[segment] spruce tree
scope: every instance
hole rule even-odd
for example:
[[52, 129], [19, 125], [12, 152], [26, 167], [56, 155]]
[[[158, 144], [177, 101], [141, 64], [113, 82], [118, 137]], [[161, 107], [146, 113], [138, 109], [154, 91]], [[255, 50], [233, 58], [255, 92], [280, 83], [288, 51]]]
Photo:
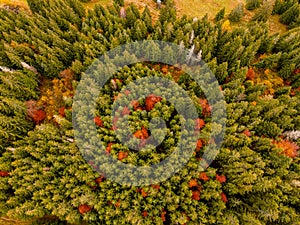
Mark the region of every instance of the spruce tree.
[[216, 15], [214, 19], [217, 23], [219, 21], [223, 19], [224, 19], [225, 13], [225, 7], [221, 9]]
[[242, 18], [244, 15], [244, 6], [241, 2], [237, 7], [232, 10], [229, 15], [228, 18], [231, 22], [239, 22]]
[[267, 2], [263, 4], [257, 11], [254, 15], [251, 20], [254, 21], [259, 21], [266, 22], [269, 18], [272, 12], [271, 4], [268, 2]]

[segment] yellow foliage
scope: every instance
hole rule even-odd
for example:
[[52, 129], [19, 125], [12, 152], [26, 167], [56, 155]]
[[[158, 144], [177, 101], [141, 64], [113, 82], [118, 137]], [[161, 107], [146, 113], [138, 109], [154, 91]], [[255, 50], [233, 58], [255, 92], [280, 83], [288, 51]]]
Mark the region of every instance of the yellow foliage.
[[225, 31], [230, 31], [232, 28], [229, 20], [227, 19], [222, 25], [222, 30]]
[[49, 85], [45, 85], [44, 90], [42, 88], [41, 93], [42, 95], [38, 102], [38, 105], [44, 107], [47, 117], [46, 116], [47, 120], [51, 120], [55, 114], [59, 111], [59, 109], [65, 105], [64, 99], [67, 99], [68, 97], [72, 97], [74, 93], [73, 91], [72, 84], [72, 74], [68, 71], [64, 72], [64, 71], [61, 73], [62, 79], [53, 79], [50, 83]]

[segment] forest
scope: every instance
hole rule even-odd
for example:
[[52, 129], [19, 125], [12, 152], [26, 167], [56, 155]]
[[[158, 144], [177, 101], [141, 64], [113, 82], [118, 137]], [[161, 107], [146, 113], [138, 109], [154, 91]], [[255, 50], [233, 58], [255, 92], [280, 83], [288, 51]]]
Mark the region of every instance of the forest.
[[[225, 7], [211, 15], [207, 14], [201, 18], [179, 15], [174, 0], [153, 1], [153, 6], [137, 7], [137, 4], [116, 0], [104, 5], [96, 4], [87, 9], [84, 4], [89, 0], [27, 0], [28, 9], [7, 4], [0, 10], [0, 224], [64, 225], [111, 224], [172, 224], [191, 225], [195, 224], [254, 225], [300, 225], [300, 2], [295, 0], [247, 0], [230, 10]], [[139, 176], [142, 180], [149, 175], [126, 169], [148, 167], [169, 160], [170, 164], [167, 170], [159, 170], [151, 181], [133, 185], [132, 177]], [[273, 32], [270, 28], [270, 18], [278, 18], [277, 22], [285, 30]], [[94, 152], [88, 149], [101, 141], [101, 146]], [[122, 52], [118, 46], [127, 46], [131, 43], [132, 48]], [[132, 140], [121, 140], [120, 135], [134, 136]], [[141, 81], [151, 78], [153, 82], [147, 86]], [[169, 90], [174, 86], [168, 84], [176, 84], [177, 89], [170, 94]], [[130, 86], [133, 82], [141, 83], [142, 87]], [[110, 158], [114, 163], [103, 162], [103, 158]], [[176, 149], [188, 152], [188, 158]], [[190, 75], [194, 72], [202, 73], [199, 77]], [[103, 71], [98, 79], [97, 69]], [[163, 120], [164, 127], [156, 125]], [[181, 112], [187, 112], [187, 120]], [[159, 179], [162, 174], [168, 179]], [[109, 179], [118, 175], [118, 180]], [[161, 42], [171, 44], [159, 46]]]

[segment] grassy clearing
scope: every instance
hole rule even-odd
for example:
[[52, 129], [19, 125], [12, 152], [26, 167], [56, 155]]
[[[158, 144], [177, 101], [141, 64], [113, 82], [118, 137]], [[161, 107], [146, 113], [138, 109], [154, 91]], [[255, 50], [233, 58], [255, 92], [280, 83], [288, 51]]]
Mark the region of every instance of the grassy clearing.
[[184, 14], [191, 17], [196, 17], [201, 18], [207, 13], [209, 17], [209, 19], [213, 19], [216, 13], [224, 7], [225, 7], [226, 11], [226, 14], [229, 14], [232, 9], [236, 7], [239, 3], [243, 2], [243, 0], [235, 0], [237, 1], [229, 0], [175, 0], [175, 2], [179, 16], [184, 15]]
[[29, 8], [26, 0], [0, 0], [0, 6], [3, 5], [9, 5], [18, 6], [22, 8], [28, 9]]

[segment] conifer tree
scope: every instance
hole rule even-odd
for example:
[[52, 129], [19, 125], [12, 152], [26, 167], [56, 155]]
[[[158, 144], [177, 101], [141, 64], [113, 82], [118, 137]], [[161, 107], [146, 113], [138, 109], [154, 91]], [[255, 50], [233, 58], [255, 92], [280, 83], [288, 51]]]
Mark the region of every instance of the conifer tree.
[[232, 22], [239, 22], [244, 15], [244, 6], [241, 2], [237, 7], [232, 10], [228, 16], [228, 19]]
[[225, 13], [225, 7], [221, 9], [216, 15], [214, 20], [217, 22], [223, 19], [224, 19]]
[[251, 20], [254, 21], [259, 21], [266, 22], [269, 18], [272, 12], [271, 4], [268, 2], [267, 2], [263, 4], [254, 15]]
[[262, 2], [261, 0], [247, 0], [246, 3], [245, 9], [246, 8], [248, 10], [253, 10], [259, 8]]

